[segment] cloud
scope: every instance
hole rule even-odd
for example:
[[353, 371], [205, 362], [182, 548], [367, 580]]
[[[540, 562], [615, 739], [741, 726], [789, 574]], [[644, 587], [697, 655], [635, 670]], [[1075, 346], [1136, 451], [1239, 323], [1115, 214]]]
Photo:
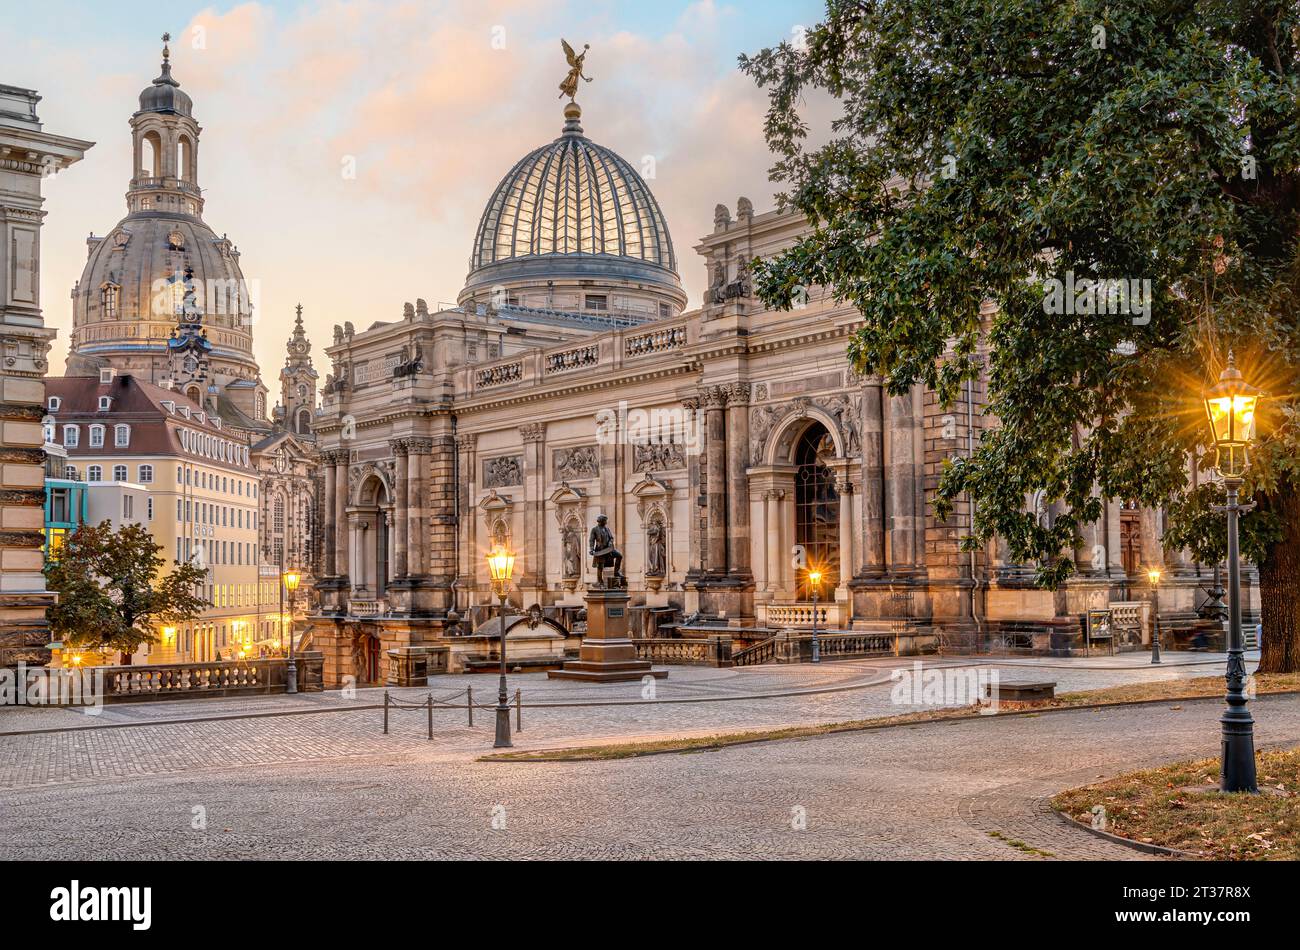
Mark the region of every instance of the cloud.
[[[221, 12], [212, 6], [192, 16], [172, 41], [174, 73], [191, 96], [201, 125], [200, 168], [208, 224], [238, 242], [246, 275], [260, 284], [256, 353], [271, 386], [299, 301], [319, 355], [334, 323], [398, 319], [405, 300], [452, 301], [463, 283], [475, 227], [495, 184], [522, 155], [558, 136], [564, 118], [557, 86], [565, 71], [557, 23], [572, 42], [591, 43], [586, 72], [596, 80], [579, 93], [586, 135], [623, 155], [635, 168], [652, 159], [651, 188], [665, 210], [692, 306], [697, 306], [707, 279], [692, 245], [712, 228], [713, 207], [746, 194], [760, 211], [770, 208], [769, 156], [761, 135], [766, 96], [734, 68], [739, 50], [731, 38], [744, 10], [709, 0], [691, 4], [660, 33], [620, 28], [611, 3], [492, 2], [406, 3], [338, 1], [296, 8], [244, 3]], [[75, 277], [85, 256], [78, 232], [106, 233], [124, 212], [120, 196], [130, 175], [129, 148], [120, 128], [135, 107], [134, 97], [156, 74], [156, 60], [104, 47], [96, 52], [96, 108], [107, 111], [113, 132], [71, 175], [80, 175], [79, 195], [93, 188], [98, 196], [86, 209], [62, 207], [46, 229], [47, 255], [62, 257], [54, 272]], [[66, 347], [67, 308], [47, 301], [64, 299], [69, 283], [46, 288], [47, 307]], [[75, 135], [85, 131], [69, 123], [52, 130]], [[355, 160], [356, 177], [344, 175], [347, 161]]]

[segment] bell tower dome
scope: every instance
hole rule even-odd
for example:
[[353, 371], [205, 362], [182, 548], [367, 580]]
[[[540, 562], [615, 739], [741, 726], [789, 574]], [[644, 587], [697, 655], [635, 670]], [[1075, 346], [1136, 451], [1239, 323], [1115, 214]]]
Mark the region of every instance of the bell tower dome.
[[133, 175], [127, 197], [129, 211], [167, 211], [201, 218], [203, 200], [198, 183], [198, 148], [201, 129], [192, 115], [192, 101], [171, 73], [169, 42], [170, 34], [164, 33], [161, 73], [139, 96], [139, 109], [130, 120], [133, 143]]

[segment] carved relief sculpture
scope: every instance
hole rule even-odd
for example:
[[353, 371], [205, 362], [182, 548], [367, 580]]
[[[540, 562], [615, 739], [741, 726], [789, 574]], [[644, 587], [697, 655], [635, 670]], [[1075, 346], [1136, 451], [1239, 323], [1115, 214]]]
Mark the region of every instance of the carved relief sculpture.
[[553, 478], [562, 481], [599, 478], [599, 466], [597, 446], [580, 446], [572, 448], [553, 450]]
[[523, 485], [523, 473], [522, 456], [503, 456], [484, 460], [484, 488], [496, 488]]

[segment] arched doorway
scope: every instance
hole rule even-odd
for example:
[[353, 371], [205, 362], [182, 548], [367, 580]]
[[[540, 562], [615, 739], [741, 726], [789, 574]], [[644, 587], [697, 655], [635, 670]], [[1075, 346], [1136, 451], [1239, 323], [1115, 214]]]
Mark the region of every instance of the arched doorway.
[[358, 559], [357, 581], [353, 591], [362, 590], [376, 598], [384, 597], [390, 578], [390, 520], [392, 512], [391, 495], [385, 482], [373, 473], [360, 486], [357, 497], [357, 525], [356, 548]]
[[[840, 569], [839, 540], [840, 499], [828, 461], [836, 457], [835, 441], [822, 423], [814, 421], [800, 434], [794, 447], [793, 460], [796, 466], [794, 490], [795, 542], [805, 549], [809, 565], [819, 568], [822, 573], [819, 597], [823, 599], [838, 586]], [[796, 577], [798, 601], [812, 600], [812, 590], [804, 571]]]

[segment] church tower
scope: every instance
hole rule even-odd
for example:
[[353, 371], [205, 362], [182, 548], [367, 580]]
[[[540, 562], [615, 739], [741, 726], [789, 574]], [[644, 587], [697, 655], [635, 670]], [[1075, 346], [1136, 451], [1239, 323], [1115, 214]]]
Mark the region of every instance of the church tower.
[[104, 366], [158, 385], [171, 386], [223, 418], [232, 427], [254, 433], [269, 432], [265, 388], [252, 350], [252, 300], [235, 244], [224, 235], [218, 236], [203, 219], [205, 202], [199, 183], [200, 127], [193, 114], [193, 103], [173, 75], [165, 33], [160, 74], [139, 93], [139, 107], [129, 119], [132, 137], [131, 174], [126, 196], [128, 214], [105, 236], [90, 236], [86, 265], [73, 293], [73, 326], [65, 376], [96, 376]]
[[310, 355], [311, 344], [305, 333], [302, 320], [303, 307], [300, 303], [296, 309], [296, 317], [294, 329], [287, 343], [285, 364], [280, 373], [281, 385], [281, 406], [282, 418], [276, 420], [287, 430], [299, 436], [311, 436], [316, 400], [318, 373], [313, 367]]

